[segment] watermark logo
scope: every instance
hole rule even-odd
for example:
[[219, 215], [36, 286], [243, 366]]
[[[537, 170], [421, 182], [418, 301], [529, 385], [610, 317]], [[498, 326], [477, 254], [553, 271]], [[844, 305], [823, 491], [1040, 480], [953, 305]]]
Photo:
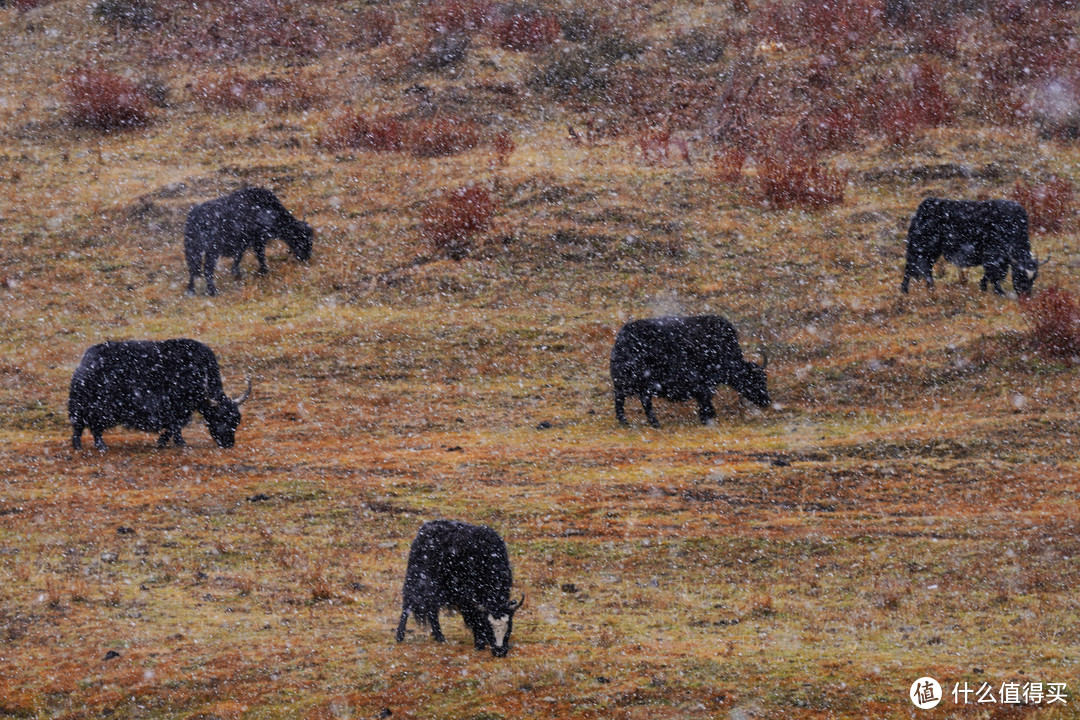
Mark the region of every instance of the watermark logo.
[[941, 701], [943, 696], [941, 685], [933, 678], [929, 677], [922, 677], [915, 681], [911, 686], [909, 693], [912, 702], [918, 709], [930, 709], [936, 707]]

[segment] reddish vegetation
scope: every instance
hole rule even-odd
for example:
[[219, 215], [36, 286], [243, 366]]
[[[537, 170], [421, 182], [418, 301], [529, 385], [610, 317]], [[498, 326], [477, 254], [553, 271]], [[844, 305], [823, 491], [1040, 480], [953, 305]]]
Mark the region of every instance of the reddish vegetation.
[[554, 15], [541, 12], [519, 12], [496, 20], [492, 27], [492, 33], [498, 45], [506, 49], [521, 51], [535, 51], [545, 49], [557, 41], [561, 34], [560, 24]]
[[248, 76], [236, 71], [226, 71], [219, 74], [211, 74], [196, 79], [191, 86], [191, 92], [200, 103], [209, 108], [226, 110], [235, 109], [252, 109], [261, 98], [260, 88]]
[[725, 183], [733, 183], [740, 179], [748, 154], [745, 148], [737, 145], [730, 145], [722, 149], [713, 156], [716, 180]]
[[405, 130], [405, 146], [411, 153], [420, 157], [437, 157], [461, 153], [478, 145], [480, 140], [480, 128], [476, 123], [468, 119], [447, 115], [416, 121]]
[[149, 120], [148, 104], [145, 96], [134, 83], [127, 79], [109, 72], [91, 69], [73, 71], [66, 83], [66, 111], [70, 122], [75, 125], [95, 128], [104, 131], [143, 125]]
[[515, 142], [510, 134], [506, 132], [498, 132], [493, 139], [493, 145], [498, 165], [505, 166], [508, 164], [509, 158], [516, 148]]
[[353, 112], [348, 112], [331, 118], [326, 129], [319, 140], [319, 144], [330, 149], [359, 148], [381, 152], [389, 152], [401, 150], [403, 146], [404, 124], [400, 121], [390, 117], [378, 117], [371, 119], [364, 115]]
[[445, 253], [454, 260], [466, 257], [472, 248], [474, 238], [487, 230], [495, 211], [495, 203], [491, 195], [485, 188], [475, 185], [467, 185], [445, 193], [426, 207], [422, 217], [422, 230], [424, 238], [438, 251]]
[[835, 54], [843, 54], [860, 45], [864, 45], [881, 30], [883, 22], [881, 3], [874, 0], [798, 0], [790, 4], [771, 2], [760, 7], [753, 23], [756, 34], [769, 39], [797, 45], [812, 45]]
[[472, 35], [483, 27], [487, 13], [487, 8], [481, 3], [468, 0], [436, 0], [425, 7], [421, 20], [422, 27], [430, 35]]
[[811, 161], [786, 154], [784, 158], [766, 157], [758, 163], [758, 180], [763, 200], [772, 206], [780, 209], [802, 207], [815, 210], [842, 203], [848, 174], [830, 170]]
[[1051, 286], [1022, 301], [1021, 308], [1031, 326], [1032, 339], [1041, 352], [1057, 357], [1063, 358], [1071, 365], [1072, 359], [1080, 355], [1080, 306], [1071, 293], [1056, 286]]
[[658, 160], [661, 161], [666, 160], [671, 136], [671, 128], [667, 128], [660, 130], [647, 130], [640, 133], [638, 139], [643, 161], [647, 164], [652, 164]]
[[1023, 206], [1028, 214], [1030, 226], [1033, 230], [1048, 233], [1062, 232], [1067, 219], [1073, 215], [1074, 189], [1070, 181], [1056, 177], [1044, 184], [1029, 185], [1018, 181], [1013, 189], [1013, 198]]
[[950, 124], [954, 117], [955, 102], [943, 89], [940, 69], [934, 63], [922, 63], [914, 69], [910, 91], [893, 90], [883, 82], [869, 91], [865, 104], [871, 110], [863, 115], [862, 124], [870, 132], [882, 135], [891, 145], [905, 145], [913, 141], [920, 129]]
[[396, 15], [391, 11], [375, 8], [370, 8], [357, 13], [353, 27], [354, 39], [362, 46], [368, 48], [376, 47], [388, 42], [393, 38], [397, 23]]

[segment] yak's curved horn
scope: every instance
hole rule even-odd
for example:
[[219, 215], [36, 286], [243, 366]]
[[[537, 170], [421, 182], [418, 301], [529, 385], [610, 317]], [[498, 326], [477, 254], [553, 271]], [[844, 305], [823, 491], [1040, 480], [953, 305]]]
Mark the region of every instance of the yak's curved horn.
[[760, 346], [759, 350], [762, 357], [762, 361], [761, 368], [763, 370], [767, 368], [768, 362], [768, 356], [764, 346]]
[[241, 405], [250, 397], [252, 390], [252, 378], [249, 376], [246, 390], [242, 395], [232, 401], [238, 406]]
[[524, 591], [520, 599], [516, 601], [511, 601], [510, 607], [510, 611], [514, 612], [519, 609], [524, 605], [525, 599], [525, 594]]
[[1039, 261], [1036, 256], [1035, 259], [1037, 263], [1040, 267], [1050, 262], [1051, 257], [1052, 256], [1048, 254], [1045, 260]]

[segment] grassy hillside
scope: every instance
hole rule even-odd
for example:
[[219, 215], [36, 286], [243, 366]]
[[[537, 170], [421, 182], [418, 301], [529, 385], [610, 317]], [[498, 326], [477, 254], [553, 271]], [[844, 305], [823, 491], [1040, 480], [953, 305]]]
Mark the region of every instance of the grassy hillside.
[[[900, 295], [906, 225], [922, 197], [989, 198], [1052, 190], [1031, 238], [1042, 267], [1032, 304], [1052, 285], [1075, 297], [1080, 257], [1068, 188], [1078, 180], [1076, 10], [1053, 3], [1012, 3], [967, 16], [940, 2], [935, 20], [887, 19], [873, 2], [769, 4], [622, 1], [599, 9], [570, 1], [521, 6], [447, 2], [210, 3], [22, 1], [0, 7], [0, 525], [0, 716], [167, 718], [741, 718], [910, 717], [909, 685], [927, 674], [943, 684], [1068, 683], [1068, 704], [938, 706], [937, 717], [1077, 717], [1080, 633], [1076, 362], [1037, 335], [1017, 299], [978, 292], [978, 276], [942, 264], [937, 290]], [[215, 349], [230, 394], [255, 380], [233, 450], [217, 449], [197, 416], [183, 449], [156, 450], [152, 435], [112, 429], [107, 453], [71, 451], [66, 387], [84, 349], [107, 339], [195, 337]], [[757, 411], [720, 387], [715, 425], [698, 426], [693, 405], [656, 402], [662, 429], [651, 429], [631, 399], [629, 429], [614, 422], [607, 365], [614, 334], [630, 318], [708, 311], [733, 320], [751, 359], [766, 348], [774, 407]], [[409, 543], [422, 521], [443, 517], [491, 525], [508, 540], [517, 588], [528, 594], [506, 659], [475, 652], [460, 618], [446, 619], [444, 647], [413, 627], [402, 646], [392, 641]], [[265, 185], [316, 231], [314, 261], [301, 266], [275, 241], [264, 277], [247, 255], [239, 282], [219, 263], [217, 297], [184, 296], [183, 221], [190, 206], [246, 185]], [[470, 185], [486, 190], [495, 210], [484, 231], [442, 247], [426, 222], [454, 188]], [[1078, 334], [1066, 307], [1057, 313], [1066, 341]], [[669, 157], [654, 158], [668, 129]]]

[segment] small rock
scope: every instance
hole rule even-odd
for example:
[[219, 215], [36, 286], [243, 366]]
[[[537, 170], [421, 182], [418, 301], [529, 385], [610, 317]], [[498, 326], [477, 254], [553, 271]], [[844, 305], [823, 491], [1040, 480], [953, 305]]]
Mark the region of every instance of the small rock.
[[453, 447], [449, 447], [445, 450], [448, 452], [463, 452], [463, 448], [460, 446], [451, 446]]
[[604, 676], [598, 676], [596, 679], [598, 683], [603, 684], [608, 684], [612, 681], [608, 678]]
[[131, 535], [135, 533], [134, 529], [130, 527], [126, 526], [121, 526], [117, 528], [116, 533], [119, 535]]
[[785, 458], [779, 457], [773, 460], [771, 464], [777, 467], [787, 467], [791, 466], [791, 462]]
[[103, 661], [107, 661], [118, 658], [122, 655], [119, 652], [114, 650], [109, 650], [104, 656]]
[[536, 427], [537, 430], [544, 430], [551, 429], [553, 426], [551, 422], [547, 421], [541, 421]]
[[565, 583], [561, 585], [561, 590], [566, 593], [577, 593], [578, 589], [574, 583]]
[[389, 708], [383, 708], [377, 716], [380, 720], [384, 720], [391, 717], [393, 713]]
[[100, 556], [101, 562], [109, 564], [115, 563], [118, 559], [118, 554], [115, 552], [105, 552]]
[[272, 498], [267, 494], [261, 492], [250, 496], [245, 499], [249, 502], [263, 502], [268, 501]]

